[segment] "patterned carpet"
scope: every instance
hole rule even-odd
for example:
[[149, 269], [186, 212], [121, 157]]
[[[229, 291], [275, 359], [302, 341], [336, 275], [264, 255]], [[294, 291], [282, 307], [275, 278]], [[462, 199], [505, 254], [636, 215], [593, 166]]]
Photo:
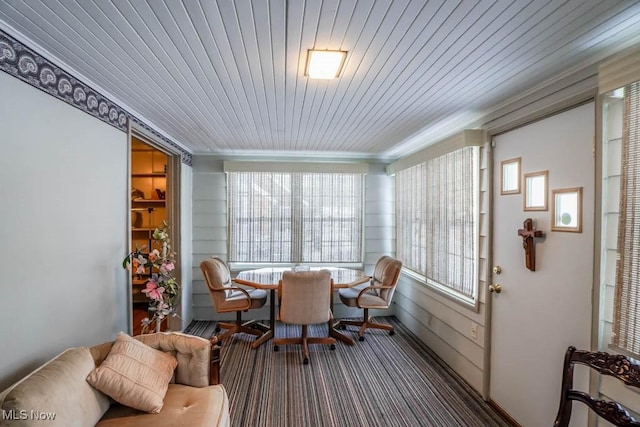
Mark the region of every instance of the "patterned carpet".
[[[253, 351], [249, 344], [254, 338], [244, 334], [237, 334], [223, 344], [221, 354], [221, 378], [230, 398], [232, 426], [239, 426], [461, 426], [470, 427], [509, 426], [477, 394], [422, 343], [393, 317], [375, 319], [394, 325], [397, 334], [390, 336], [384, 331], [368, 330], [365, 342], [356, 341], [355, 347], [338, 343], [332, 352], [327, 345], [310, 345], [310, 364], [302, 365], [301, 346], [280, 346], [280, 352], [274, 352], [270, 341]], [[214, 333], [215, 322], [193, 321], [184, 332], [208, 338]], [[280, 337], [297, 336], [301, 328], [279, 323], [276, 335]], [[310, 326], [309, 336], [326, 336], [326, 325]], [[344, 331], [355, 338], [355, 332]]]

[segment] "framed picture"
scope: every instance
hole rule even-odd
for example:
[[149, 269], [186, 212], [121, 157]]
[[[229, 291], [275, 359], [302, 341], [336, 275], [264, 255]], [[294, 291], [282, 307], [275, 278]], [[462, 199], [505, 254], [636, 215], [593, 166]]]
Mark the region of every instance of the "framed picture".
[[582, 227], [581, 221], [582, 217], [582, 187], [577, 187], [573, 188], [557, 189], [552, 191], [553, 208], [552, 211], [552, 225], [551, 230], [556, 231], [573, 232], [582, 233]]
[[520, 194], [520, 173], [521, 157], [517, 158], [510, 159], [501, 162], [501, 195], [514, 194]]
[[548, 211], [548, 170], [544, 171], [529, 173], [524, 175], [524, 211]]

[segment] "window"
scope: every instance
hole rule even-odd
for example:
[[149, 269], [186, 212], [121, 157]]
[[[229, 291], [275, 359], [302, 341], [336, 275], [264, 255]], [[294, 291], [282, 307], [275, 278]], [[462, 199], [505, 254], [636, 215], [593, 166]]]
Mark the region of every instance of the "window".
[[397, 254], [406, 267], [425, 279], [426, 283], [469, 303], [475, 303], [477, 292], [477, 257], [479, 186], [479, 147], [469, 146], [430, 159], [396, 173], [396, 192]]
[[363, 195], [363, 173], [257, 172], [228, 172], [229, 236], [229, 261], [243, 263], [362, 263]]
[[616, 270], [612, 346], [618, 350], [640, 359], [640, 238], [640, 169], [640, 82], [635, 82], [625, 87], [623, 102], [622, 161], [617, 242], [617, 257]]

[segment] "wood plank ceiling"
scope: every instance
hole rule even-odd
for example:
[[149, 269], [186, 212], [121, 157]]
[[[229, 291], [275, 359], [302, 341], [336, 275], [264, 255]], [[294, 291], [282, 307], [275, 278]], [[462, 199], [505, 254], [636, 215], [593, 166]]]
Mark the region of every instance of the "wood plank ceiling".
[[[591, 0], [419, 0], [200, 0], [4, 0], [0, 2], [0, 27], [146, 121], [194, 153], [289, 153], [354, 157], [398, 157], [404, 147], [415, 147], [416, 137], [426, 132], [474, 122], [493, 107], [566, 70], [588, 64], [640, 39], [640, 6], [638, 1]], [[306, 53], [309, 48], [348, 50], [342, 78], [329, 81], [308, 80], [304, 75]]]

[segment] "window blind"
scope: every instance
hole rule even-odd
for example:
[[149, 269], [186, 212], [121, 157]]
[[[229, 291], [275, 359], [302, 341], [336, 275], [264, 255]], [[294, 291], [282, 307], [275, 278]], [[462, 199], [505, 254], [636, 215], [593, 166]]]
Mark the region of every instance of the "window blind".
[[363, 193], [364, 174], [359, 173], [301, 173], [279, 172], [228, 172], [229, 230], [229, 261], [248, 263], [362, 263]]
[[636, 357], [640, 359], [640, 238], [640, 170], [640, 82], [635, 82], [625, 87], [623, 114], [622, 167], [618, 232], [618, 256], [616, 268], [616, 288], [614, 300], [614, 317], [612, 346], [618, 350]]
[[479, 147], [464, 147], [398, 172], [396, 176], [397, 224], [397, 254], [407, 268], [425, 276], [427, 282], [450, 291], [468, 301], [474, 301], [477, 293], [477, 262]]
[[427, 222], [426, 217], [427, 213], [426, 196], [426, 162], [401, 171], [396, 174], [396, 248], [398, 258], [402, 260], [404, 267], [417, 272], [426, 272], [426, 262]]

